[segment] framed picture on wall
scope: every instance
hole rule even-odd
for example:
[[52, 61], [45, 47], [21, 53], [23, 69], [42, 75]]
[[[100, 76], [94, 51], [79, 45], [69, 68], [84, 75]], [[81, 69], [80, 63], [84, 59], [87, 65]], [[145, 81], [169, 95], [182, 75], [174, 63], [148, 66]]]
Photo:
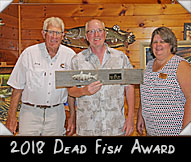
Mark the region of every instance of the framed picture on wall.
[[184, 23], [184, 40], [191, 40], [191, 23]]
[[[149, 61], [153, 59], [154, 59], [154, 55], [151, 53], [149, 45], [150, 45], [150, 42], [140, 42], [140, 68], [141, 68], [145, 69], [148, 62]], [[191, 64], [191, 40], [187, 41], [178, 41], [178, 47], [176, 55], [178, 55], [184, 58]]]
[[[0, 120], [4, 125], [7, 118], [8, 112], [8, 110], [10, 105], [10, 101], [12, 93], [12, 89], [7, 83], [7, 82], [14, 67], [14, 65], [10, 65], [6, 63], [8, 62], [0, 62]], [[18, 109], [19, 111], [19, 106]]]
[[[10, 100], [12, 92], [12, 90], [10, 86], [6, 84], [8, 83], [7, 82], [10, 76], [10, 74], [2, 73], [0, 71], [0, 120], [3, 124], [6, 121], [7, 117], [7, 112], [10, 104]], [[1, 67], [0, 69], [1, 71]]]

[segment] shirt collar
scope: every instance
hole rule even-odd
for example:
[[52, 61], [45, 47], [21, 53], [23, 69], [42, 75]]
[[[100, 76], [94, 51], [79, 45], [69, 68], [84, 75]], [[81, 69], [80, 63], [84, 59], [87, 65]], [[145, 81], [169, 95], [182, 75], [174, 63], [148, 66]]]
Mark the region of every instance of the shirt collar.
[[[48, 52], [46, 47], [45, 42], [41, 44], [40, 43], [40, 48], [42, 52], [41, 51], [42, 56], [46, 58], [50, 58], [50, 56]], [[60, 45], [56, 55], [51, 59], [57, 59], [58, 56], [60, 52]]]
[[[88, 49], [82, 52], [85, 56], [85, 60], [88, 61], [91, 59], [89, 58], [95, 55], [92, 51], [90, 46], [89, 45]], [[106, 48], [105, 54], [109, 56], [111, 53], [109, 48], [107, 44], [105, 43], [103, 44], [107, 47]]]

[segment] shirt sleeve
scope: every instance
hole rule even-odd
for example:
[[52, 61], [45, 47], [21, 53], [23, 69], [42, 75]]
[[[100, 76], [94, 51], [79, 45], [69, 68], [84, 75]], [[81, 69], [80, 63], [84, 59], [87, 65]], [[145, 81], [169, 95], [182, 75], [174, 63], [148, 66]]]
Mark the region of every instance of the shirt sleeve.
[[78, 70], [78, 60], [77, 59], [78, 55], [77, 55], [73, 56], [73, 57], [71, 61], [71, 69], [74, 70]]
[[69, 54], [67, 59], [69, 64], [67, 65], [69, 65], [67, 70], [72, 70], [72, 58], [76, 55], [75, 50], [74, 52], [71, 48], [69, 51]]
[[124, 54], [124, 57], [123, 62], [124, 68], [133, 69], [133, 67], [128, 58], [127, 55]]
[[24, 65], [26, 61], [25, 62], [26, 58], [26, 51], [24, 51], [20, 56], [13, 70], [7, 83], [7, 84], [16, 89], [24, 89], [26, 81], [26, 67]]

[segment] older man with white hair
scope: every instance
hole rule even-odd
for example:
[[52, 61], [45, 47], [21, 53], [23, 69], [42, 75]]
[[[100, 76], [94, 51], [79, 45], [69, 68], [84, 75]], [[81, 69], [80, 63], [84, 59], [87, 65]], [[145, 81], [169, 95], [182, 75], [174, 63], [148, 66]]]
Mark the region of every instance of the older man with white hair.
[[[73, 50], [61, 44], [64, 34], [64, 23], [60, 18], [56, 17], [53, 17], [45, 19], [42, 34], [45, 41], [44, 43], [37, 44], [29, 47], [24, 50], [18, 60], [8, 81], [8, 83], [13, 89], [10, 107], [8, 113], [8, 117], [6, 125], [13, 134], [17, 128], [16, 109], [21, 98], [22, 103], [19, 118], [19, 135], [24, 135], [37, 136], [41, 135], [46, 136], [59, 136], [64, 134], [65, 132], [64, 126], [65, 122], [65, 111], [64, 104], [68, 99], [69, 107], [74, 107], [73, 100], [73, 98], [69, 97], [66, 89], [55, 89], [55, 71], [64, 70], [69, 70], [71, 65], [71, 58], [76, 54]], [[71, 113], [71, 121], [74, 121], [75, 115], [73, 111]], [[71, 130], [72, 132], [75, 126], [74, 125]], [[72, 106], [69, 104], [72, 103]]]

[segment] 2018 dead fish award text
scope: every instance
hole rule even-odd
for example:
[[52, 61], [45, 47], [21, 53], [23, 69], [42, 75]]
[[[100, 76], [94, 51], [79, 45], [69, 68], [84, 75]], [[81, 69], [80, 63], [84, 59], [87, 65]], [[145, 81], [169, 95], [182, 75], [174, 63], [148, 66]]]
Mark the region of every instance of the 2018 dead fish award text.
[[[77, 144], [71, 145], [73, 146], [68, 146], [69, 144], [64, 142], [65, 138], [61, 139], [56, 139], [54, 140], [53, 149], [52, 147], [52, 154], [56, 155], [57, 154], [84, 154], [88, 153], [88, 149], [95, 149], [90, 151], [97, 155], [112, 154], [120, 154], [121, 152], [129, 154], [174, 154], [175, 152], [175, 146], [173, 145], [164, 145], [166, 144], [160, 145], [151, 145], [153, 144], [148, 145], [144, 144], [144, 145], [139, 142], [139, 139], [135, 139], [135, 141], [133, 145], [132, 146], [128, 146], [120, 144], [117, 144], [117, 140], [116, 138], [115, 144], [109, 144], [104, 141], [104, 139], [99, 138], [95, 140], [95, 145], [91, 144], [91, 147], [92, 148], [88, 148], [89, 146], [81, 144], [81, 145]], [[24, 141], [23, 143], [19, 142], [17, 145], [17, 141], [12, 141], [10, 144], [11, 148], [10, 152], [13, 153], [18, 153], [22, 155], [33, 154], [43, 154], [43, 153], [47, 154], [46, 149], [46, 142], [42, 141], [37, 141], [33, 140], [31, 141]], [[50, 147], [49, 143], [48, 145], [47, 147]], [[48, 152], [49, 155], [51, 152]]]

